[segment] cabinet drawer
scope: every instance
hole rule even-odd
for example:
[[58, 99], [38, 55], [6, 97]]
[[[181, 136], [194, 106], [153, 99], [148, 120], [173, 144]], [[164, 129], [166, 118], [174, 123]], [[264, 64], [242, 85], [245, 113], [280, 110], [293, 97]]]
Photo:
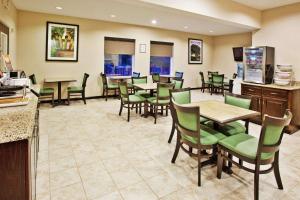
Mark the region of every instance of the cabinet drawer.
[[262, 89], [259, 87], [252, 86], [246, 85], [242, 85], [242, 93], [246, 95], [248, 94], [250, 95], [254, 95], [261, 96], [262, 92]]
[[263, 92], [263, 96], [267, 97], [278, 98], [283, 99], [287, 99], [288, 97], [288, 92], [287, 90], [283, 90], [275, 89], [264, 88], [262, 94]]

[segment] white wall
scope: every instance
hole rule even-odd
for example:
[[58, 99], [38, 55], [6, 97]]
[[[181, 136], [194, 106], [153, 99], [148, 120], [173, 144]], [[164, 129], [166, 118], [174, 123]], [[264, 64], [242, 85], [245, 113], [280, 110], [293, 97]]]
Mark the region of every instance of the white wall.
[[[27, 74], [35, 73], [39, 82], [43, 82], [44, 78], [49, 77], [74, 77], [81, 83], [83, 73], [86, 72], [91, 75], [87, 84], [87, 96], [99, 96], [101, 93], [101, 86], [99, 83], [99, 73], [103, 71], [104, 67], [104, 36], [128, 38], [136, 39], [135, 71], [141, 72], [142, 75], [148, 75], [150, 62], [150, 40], [170, 42], [174, 42], [174, 65], [173, 74], [176, 70], [184, 72], [185, 84], [186, 87], [198, 87], [200, 83], [199, 71], [205, 71], [212, 66], [213, 42], [213, 38], [208, 36], [151, 28], [139, 26], [92, 20], [70, 17], [37, 13], [23, 11], [19, 11], [18, 16], [18, 63], [25, 70]], [[46, 21], [51, 21], [64, 23], [79, 24], [80, 28], [79, 39], [79, 57], [78, 62], [73, 63], [59, 62], [45, 62], [45, 55], [46, 32]], [[204, 45], [204, 49], [203, 53], [204, 57], [202, 65], [188, 65], [188, 37], [203, 39]], [[138, 53], [139, 44], [147, 44], [147, 53]]]

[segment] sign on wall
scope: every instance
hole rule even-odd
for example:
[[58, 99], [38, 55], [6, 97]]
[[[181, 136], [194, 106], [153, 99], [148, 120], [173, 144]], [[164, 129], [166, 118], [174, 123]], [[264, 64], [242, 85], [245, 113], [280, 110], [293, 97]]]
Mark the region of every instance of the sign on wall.
[[46, 61], [64, 61], [77, 62], [78, 60], [78, 45], [79, 29], [79, 25], [69, 24], [58, 23], [52, 22], [47, 22], [47, 31], [46, 54]]

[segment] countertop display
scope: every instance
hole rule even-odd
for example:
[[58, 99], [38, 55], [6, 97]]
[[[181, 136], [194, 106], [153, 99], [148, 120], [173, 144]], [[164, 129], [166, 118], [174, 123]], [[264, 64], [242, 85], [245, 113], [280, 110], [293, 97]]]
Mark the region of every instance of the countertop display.
[[283, 86], [282, 86], [274, 84], [258, 84], [246, 82], [242, 82], [242, 84], [250, 85], [255, 86], [270, 88], [278, 89], [289, 90], [299, 90], [300, 88], [300, 82], [296, 82], [294, 85], [290, 86], [291, 85]]

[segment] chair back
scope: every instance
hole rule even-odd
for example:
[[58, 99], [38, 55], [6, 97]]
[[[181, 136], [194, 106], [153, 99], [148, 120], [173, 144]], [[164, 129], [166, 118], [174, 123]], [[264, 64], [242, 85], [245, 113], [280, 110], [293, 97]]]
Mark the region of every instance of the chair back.
[[174, 89], [174, 84], [164, 83], [157, 83], [157, 100], [166, 100], [170, 99], [170, 90]]
[[212, 81], [213, 85], [223, 85], [224, 81], [224, 74], [212, 74]]
[[174, 83], [174, 89], [181, 89], [183, 86], [184, 79], [176, 80], [175, 78], [174, 80], [172, 80], [173, 85]]
[[136, 84], [147, 83], [147, 76], [144, 76], [140, 77], [132, 77], [132, 84]]
[[[197, 107], [184, 107], [178, 104], [173, 100], [170, 101], [173, 103], [171, 103], [174, 109], [176, 114], [177, 125], [178, 133], [179, 131], [181, 137], [181, 141], [189, 146], [200, 149], [201, 148], [200, 133], [200, 108], [196, 106]], [[197, 141], [197, 144], [194, 144], [188, 140], [192, 138]]]
[[104, 88], [105, 87], [107, 86], [107, 78], [106, 74], [102, 73], [100, 73], [100, 74]]
[[208, 76], [212, 76], [214, 73], [214, 75], [218, 75], [218, 71], [208, 71]]
[[29, 76], [29, 79], [32, 81], [30, 82], [34, 85], [38, 83], [37, 82], [36, 79], [35, 74], [33, 74]]
[[234, 80], [232, 79], [230, 79], [229, 82], [229, 86], [228, 90], [231, 94], [233, 90], [233, 84]]
[[160, 82], [160, 75], [157, 73], [153, 73], [152, 76], [153, 83], [157, 83]]
[[82, 88], [85, 89], [87, 80], [88, 79], [90, 75], [86, 73], [84, 73], [83, 81], [82, 84]]
[[229, 104], [235, 106], [247, 109], [250, 109], [252, 100], [252, 98], [244, 95], [240, 95], [234, 94], [227, 92], [225, 94], [225, 104]]
[[175, 74], [175, 78], [173, 79], [178, 80], [182, 80], [183, 78], [183, 74], [185, 73], [176, 71]]
[[128, 93], [128, 89], [127, 82], [120, 82], [119, 84], [119, 88], [121, 100], [128, 100], [129, 95]]
[[232, 79], [233, 78], [234, 80], [237, 76], [237, 73], [233, 73]]
[[287, 109], [285, 114], [282, 118], [274, 117], [266, 115], [264, 117], [263, 123], [259, 140], [259, 143], [257, 153], [257, 159], [260, 159], [262, 153], [274, 153], [278, 152], [282, 139], [284, 131], [284, 128], [289, 125], [292, 118], [292, 113], [288, 110]]
[[186, 88], [184, 89], [176, 89], [170, 90], [170, 94], [171, 98], [175, 103], [180, 104], [186, 104], [191, 103], [191, 92], [190, 88]]
[[133, 72], [132, 75], [132, 77], [136, 78], [140, 77], [140, 73], [136, 72]]

